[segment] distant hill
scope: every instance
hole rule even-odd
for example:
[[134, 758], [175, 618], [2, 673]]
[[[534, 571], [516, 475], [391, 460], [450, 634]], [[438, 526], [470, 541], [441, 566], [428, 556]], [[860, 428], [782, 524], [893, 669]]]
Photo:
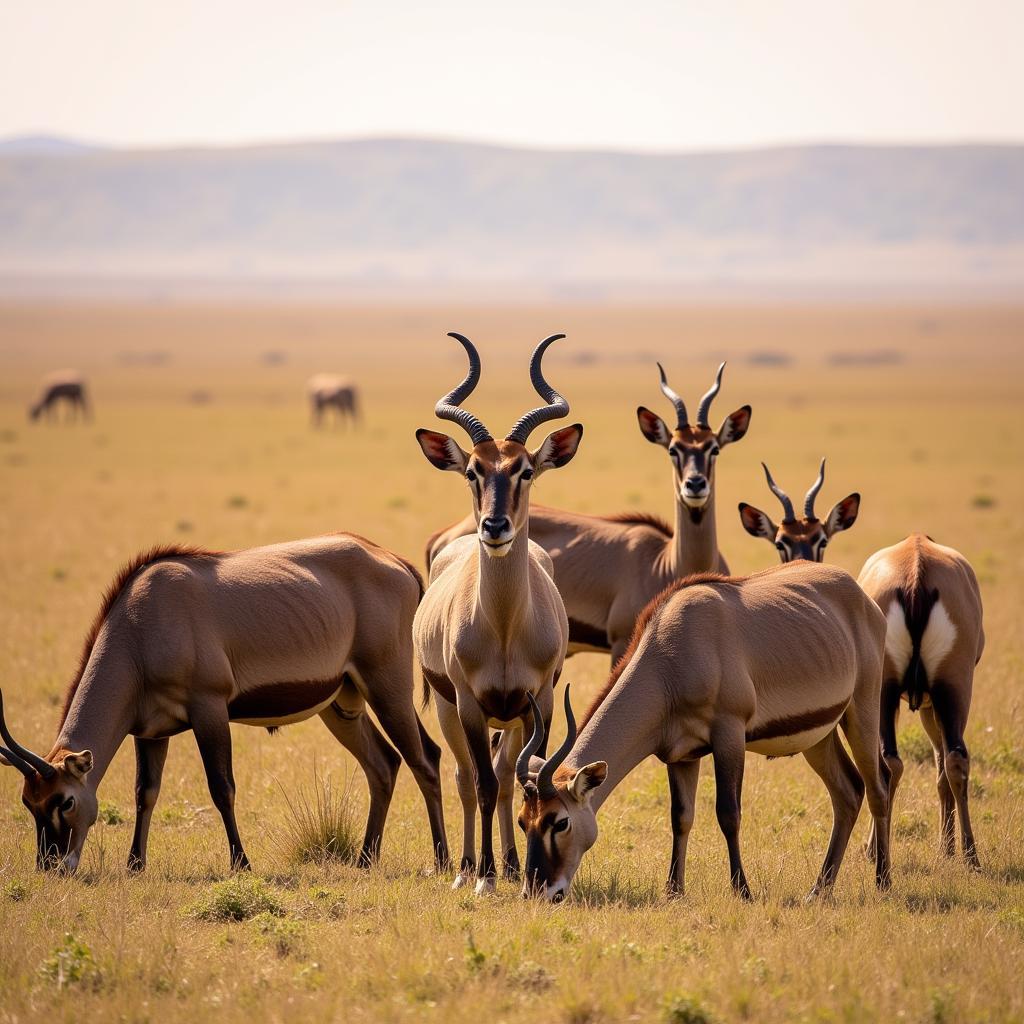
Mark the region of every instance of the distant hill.
[[0, 142], [0, 275], [8, 289], [18, 282], [57, 287], [61, 281], [190, 282], [196, 286], [287, 281], [342, 292], [482, 289], [588, 295], [641, 291], [819, 290], [1012, 292], [1024, 285], [1024, 146], [810, 146], [722, 152], [663, 154], [531, 150], [452, 142], [393, 139], [211, 149], [116, 150], [44, 138]]

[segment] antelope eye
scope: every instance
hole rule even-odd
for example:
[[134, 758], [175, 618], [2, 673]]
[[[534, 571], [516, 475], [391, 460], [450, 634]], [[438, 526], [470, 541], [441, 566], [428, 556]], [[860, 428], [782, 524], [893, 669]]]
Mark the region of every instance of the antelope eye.
[[61, 813], [68, 813], [75, 807], [75, 798], [72, 796], [66, 799], [60, 806]]
[[477, 477], [473, 470], [467, 470], [466, 474], [466, 478], [468, 482], [475, 482], [477, 479]]
[[523, 480], [529, 480], [533, 478], [535, 474], [533, 469], [529, 468], [523, 471], [520, 478]]
[[564, 831], [569, 827], [570, 819], [566, 817], [555, 822], [551, 830], [555, 833]]
[[720, 453], [720, 449], [716, 446], [709, 450], [709, 456], [715, 457]]
[[827, 539], [822, 539], [819, 544], [819, 548], [823, 549], [827, 546], [828, 542]]
[[780, 551], [785, 551], [785, 547], [784, 543], [780, 541], [776, 541], [775, 544], [776, 548]]

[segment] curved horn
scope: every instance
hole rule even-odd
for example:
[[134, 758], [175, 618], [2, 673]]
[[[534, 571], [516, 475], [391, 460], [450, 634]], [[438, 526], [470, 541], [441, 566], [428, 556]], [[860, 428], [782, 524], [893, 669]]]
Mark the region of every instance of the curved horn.
[[555, 788], [552, 780], [554, 772], [563, 762], [574, 745], [577, 735], [576, 723], [571, 707], [569, 686], [567, 682], [565, 690], [564, 704], [567, 723], [567, 735], [561, 746], [546, 761], [538, 773], [537, 784], [539, 794], [542, 799], [549, 799], [555, 795]]
[[792, 503], [788, 495], [778, 487], [774, 481], [766, 464], [762, 462], [768, 485], [773, 493], [778, 499], [783, 506], [784, 514], [782, 522], [787, 523], [794, 522], [796, 519]]
[[469, 368], [466, 378], [455, 388], [439, 400], [435, 406], [435, 414], [438, 418], [452, 421], [460, 425], [469, 434], [474, 446], [493, 439], [491, 435], [482, 422], [466, 410], [459, 408], [460, 403], [473, 392], [480, 378], [481, 364], [479, 355], [473, 343], [466, 337], [455, 332], [449, 332], [448, 336], [453, 338], [462, 344], [469, 358]]
[[804, 513], [806, 519], [813, 520], [816, 518], [814, 510], [815, 500], [823, 484], [825, 467], [825, 458], [823, 457], [821, 461], [818, 478], [807, 493], [805, 498]]
[[677, 416], [677, 429], [682, 430], [688, 426], [688, 414], [683, 399], [673, 390], [668, 385], [666, 375], [661, 363], [657, 363], [660, 375], [660, 386], [663, 393], [672, 403], [676, 410]]
[[697, 427], [709, 428], [708, 417], [712, 402], [717, 395], [720, 389], [723, 371], [726, 363], [722, 362], [718, 369], [714, 383], [701, 399], [697, 416]]
[[530, 782], [529, 775], [530, 760], [540, 747], [544, 736], [544, 728], [542, 714], [538, 704], [531, 692], [527, 695], [532, 708], [534, 727], [533, 733], [529, 741], [523, 748], [516, 762], [516, 775], [519, 782], [524, 788]]
[[50, 764], [38, 755], [17, 743], [11, 735], [5, 721], [4, 715], [2, 691], [0, 691], [0, 734], [10, 750], [21, 760], [37, 772], [44, 778], [52, 778], [56, 773], [56, 769]]
[[0, 756], [6, 759], [7, 763], [11, 766], [16, 768], [27, 778], [32, 778], [37, 774], [28, 764], [11, 751], [0, 745]]
[[541, 366], [543, 356], [548, 347], [555, 341], [564, 338], [565, 334], [554, 334], [543, 340], [536, 348], [532, 356], [530, 366], [530, 375], [533, 386], [548, 404], [534, 409], [522, 416], [513, 426], [506, 439], [524, 444], [532, 431], [543, 422], [568, 416], [570, 409], [568, 402], [548, 384], [542, 373]]

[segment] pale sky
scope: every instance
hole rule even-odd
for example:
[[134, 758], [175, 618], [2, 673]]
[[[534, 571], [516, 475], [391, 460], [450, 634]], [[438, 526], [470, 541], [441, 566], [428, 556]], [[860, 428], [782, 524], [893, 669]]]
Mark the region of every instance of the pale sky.
[[812, 141], [1024, 141], [1024, 2], [1020, 0], [663, 0], [523, 0], [498, 4], [487, 0], [262, 2], [258, 0], [0, 0], [0, 136], [45, 133], [123, 145], [213, 144], [392, 135], [439, 136], [547, 146], [683, 149]]

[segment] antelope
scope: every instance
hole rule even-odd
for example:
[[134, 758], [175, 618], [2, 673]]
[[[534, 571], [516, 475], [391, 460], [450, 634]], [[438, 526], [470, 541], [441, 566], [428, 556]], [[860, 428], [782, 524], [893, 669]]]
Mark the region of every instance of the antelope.
[[344, 426], [347, 417], [351, 419], [354, 426], [359, 424], [358, 392], [356, 386], [349, 378], [328, 374], [319, 374], [312, 377], [307, 383], [307, 391], [311, 405], [313, 427], [321, 426], [325, 410], [331, 408], [336, 409], [338, 422]]
[[58, 734], [45, 758], [16, 742], [5, 723], [0, 695], [0, 756], [24, 775], [23, 801], [37, 824], [37, 867], [76, 870], [97, 811], [97, 789], [124, 737], [134, 736], [136, 760], [136, 818], [128, 865], [132, 871], [145, 868], [150, 822], [160, 789], [169, 737], [192, 728], [202, 759], [213, 801], [224, 822], [233, 870], [250, 866], [235, 823], [230, 722], [276, 729], [317, 715], [359, 762], [370, 789], [370, 805], [359, 862], [365, 866], [377, 857], [400, 758], [366, 714], [367, 704], [409, 765], [426, 801], [437, 867], [448, 867], [438, 767], [440, 750], [424, 730], [413, 708], [411, 623], [423, 586], [416, 569], [398, 556], [356, 535], [339, 534], [228, 553], [176, 547], [154, 549], [126, 565], [107, 592], [87, 639], [78, 671], [66, 693]]
[[959, 816], [963, 857], [971, 868], [981, 869], [968, 811], [969, 754], [963, 737], [970, 709], [974, 670], [984, 650], [981, 595], [975, 573], [963, 555], [916, 532], [896, 545], [878, 551], [867, 560], [859, 576], [859, 584], [878, 605], [887, 621], [880, 724], [883, 756], [890, 769], [890, 803], [904, 771], [896, 743], [896, 729], [901, 703], [905, 701], [911, 711], [918, 711], [934, 750], [940, 811], [940, 845], [946, 857], [955, 854], [954, 806]]
[[[649, 442], [666, 448], [672, 465], [676, 513], [674, 529], [656, 517], [637, 513], [597, 516], [536, 506], [530, 513], [530, 534], [552, 557], [556, 582], [564, 600], [570, 627], [569, 655], [583, 651], [608, 651], [614, 665], [626, 650], [636, 619], [647, 603], [675, 580], [707, 570], [728, 573], [728, 566], [717, 546], [714, 485], [716, 460], [723, 446], [741, 440], [749, 427], [751, 406], [745, 405], [727, 417], [717, 432], [708, 425], [711, 406], [720, 389], [725, 363], [719, 366], [714, 383], [700, 401], [694, 426], [681, 397], [669, 387], [664, 369], [659, 362], [661, 391], [672, 402], [676, 415], [675, 429], [671, 431], [661, 418], [641, 405], [637, 410], [640, 429]], [[428, 566], [453, 539], [473, 532], [476, 526], [472, 516], [432, 536], [427, 545]]]
[[[562, 600], [555, 585], [551, 558], [528, 537], [530, 487], [537, 476], [571, 461], [584, 433], [580, 423], [554, 431], [532, 452], [526, 446], [530, 434], [542, 423], [569, 415], [569, 403], [546, 382], [540, 366], [547, 347], [565, 335], [551, 335], [536, 347], [530, 363], [531, 382], [546, 404], [523, 415], [503, 440], [495, 441], [481, 420], [459, 406], [478, 385], [481, 361], [473, 344], [462, 335], [451, 333], [467, 352], [470, 367], [466, 378], [434, 407], [438, 418], [458, 423], [469, 435], [473, 447], [467, 452], [446, 434], [420, 428], [415, 435], [428, 461], [438, 469], [459, 473], [469, 485], [477, 533], [453, 541], [431, 564], [429, 583], [413, 624], [414, 644], [427, 682], [434, 689], [440, 726], [457, 762], [456, 779], [464, 816], [462, 857], [453, 888], [467, 886], [476, 873], [478, 896], [496, 891], [496, 870], [492, 846], [493, 815], [498, 807], [504, 875], [515, 879], [519, 872], [512, 812], [515, 758], [522, 743], [522, 723], [530, 711], [529, 699], [537, 697], [545, 721], [550, 719], [553, 691], [567, 648], [568, 624]], [[476, 807], [482, 828], [479, 861], [474, 857]], [[496, 745], [493, 766], [489, 727], [504, 729]]]
[[790, 497], [777, 486], [767, 466], [762, 462], [769, 488], [782, 504], [783, 514], [779, 527], [775, 525], [766, 513], [743, 502], [738, 505], [741, 521], [746, 531], [753, 536], [764, 538], [775, 546], [783, 563], [799, 559], [819, 562], [823, 561], [825, 549], [834, 534], [851, 528], [857, 519], [860, 503], [860, 494], [855, 492], [838, 502], [831, 508], [824, 521], [818, 519], [813, 506], [824, 481], [826, 458], [822, 458], [817, 479], [805, 495], [803, 518], [797, 519]]
[[48, 420], [52, 421], [55, 417], [57, 404], [62, 401], [69, 407], [69, 421], [74, 419], [78, 413], [85, 419], [89, 419], [91, 415], [84, 378], [74, 370], [62, 370], [49, 375], [43, 382], [43, 389], [39, 399], [29, 408], [29, 418], [36, 422], [45, 411]]
[[[566, 896], [582, 857], [597, 839], [596, 813], [612, 791], [643, 759], [655, 753], [669, 768], [673, 838], [668, 892], [683, 893], [687, 840], [693, 821], [700, 760], [710, 753], [715, 765], [717, 819], [727, 842], [732, 888], [745, 899], [751, 898], [739, 841], [745, 749], [774, 758], [802, 753], [826, 786], [832, 802], [833, 824], [828, 850], [809, 898], [831, 891], [865, 793], [876, 828], [875, 875], [880, 890], [890, 885], [887, 771], [879, 756], [877, 736], [885, 619], [848, 573], [834, 567], [799, 561], [740, 578], [706, 574], [676, 582], [646, 608], [637, 623], [630, 647], [585, 715], [579, 735], [566, 694], [567, 737], [561, 748], [532, 772], [530, 762], [544, 730], [535, 710], [533, 738], [522, 750], [515, 769], [525, 796], [518, 820], [527, 837], [524, 896], [535, 894], [558, 903]], [[854, 757], [852, 763], [839, 738], [841, 725]]]

